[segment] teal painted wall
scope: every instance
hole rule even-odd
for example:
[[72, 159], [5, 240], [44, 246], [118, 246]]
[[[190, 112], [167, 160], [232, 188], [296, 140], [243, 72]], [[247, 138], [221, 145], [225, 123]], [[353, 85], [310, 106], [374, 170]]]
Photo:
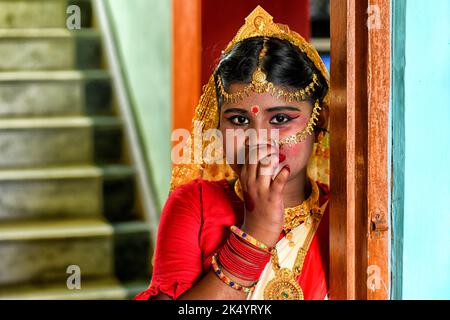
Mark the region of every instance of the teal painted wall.
[[[394, 180], [393, 201], [393, 273], [393, 298], [412, 299], [450, 299], [450, 168], [450, 0], [409, 0], [399, 6], [399, 0], [393, 0], [393, 16], [393, 97], [392, 101], [393, 115], [393, 176]], [[402, 57], [401, 49], [404, 45]]]
[[406, 1], [402, 0], [394, 0], [391, 4], [392, 64], [391, 65], [392, 74], [391, 89], [391, 100], [390, 117], [391, 123], [389, 140], [393, 143], [388, 146], [389, 154], [389, 159], [393, 160], [391, 165], [392, 171], [390, 175], [394, 182], [392, 188], [390, 200], [391, 210], [391, 244], [390, 248], [391, 256], [391, 261], [390, 265], [391, 275], [390, 291], [392, 299], [401, 299], [403, 286], [402, 280], [403, 268], [403, 242], [404, 236], [403, 229], [404, 225], [403, 221], [404, 215], [404, 181], [405, 159], [405, 105], [404, 101], [405, 95], [405, 81], [404, 77], [405, 71], [405, 53]]
[[130, 91], [135, 113], [137, 118], [140, 132], [143, 138], [146, 155], [151, 174], [152, 183], [156, 191], [158, 209], [160, 210], [167, 197], [170, 183], [171, 165], [170, 152], [171, 124], [171, 23], [171, 0], [107, 0], [116, 35], [117, 44], [123, 67]]

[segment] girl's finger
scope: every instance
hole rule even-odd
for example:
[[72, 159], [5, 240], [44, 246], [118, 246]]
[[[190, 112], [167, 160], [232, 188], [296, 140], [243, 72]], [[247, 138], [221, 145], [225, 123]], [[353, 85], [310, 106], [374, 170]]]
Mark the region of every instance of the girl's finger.
[[[269, 159], [265, 162], [263, 164], [261, 160], [258, 168], [257, 185], [262, 189], [268, 191], [272, 180], [272, 176], [275, 169], [278, 164], [277, 157], [278, 159], [277, 154], [273, 153], [269, 155], [264, 159]], [[264, 164], [267, 163], [269, 164]]]
[[287, 182], [290, 175], [290, 167], [286, 164], [281, 170], [275, 177], [270, 187], [272, 193], [281, 195]]
[[270, 165], [270, 158], [267, 157], [271, 152], [271, 147], [267, 145], [261, 144], [250, 146], [249, 151], [249, 160], [248, 173], [249, 171], [248, 177], [251, 183], [255, 183], [259, 175], [259, 169], [261, 165], [265, 166]]

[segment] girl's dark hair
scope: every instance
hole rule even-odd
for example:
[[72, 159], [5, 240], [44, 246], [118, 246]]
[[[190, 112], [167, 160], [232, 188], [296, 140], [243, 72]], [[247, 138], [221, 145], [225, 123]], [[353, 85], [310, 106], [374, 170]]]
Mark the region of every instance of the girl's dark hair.
[[[267, 80], [271, 82], [275, 85], [293, 89], [298, 89], [306, 87], [312, 80], [313, 72], [317, 75], [319, 84], [310, 98], [312, 102], [316, 100], [322, 101], [328, 90], [328, 86], [322, 74], [308, 57], [295, 46], [288, 41], [275, 38], [270, 38], [267, 42], [267, 52], [262, 61], [262, 68], [267, 75]], [[238, 43], [227, 53], [223, 55], [216, 69], [215, 73], [216, 93], [220, 108], [223, 102], [217, 84], [217, 76], [221, 77], [224, 86], [227, 90], [231, 84], [238, 83], [250, 83], [253, 73], [258, 65], [259, 54], [263, 47], [264, 37], [252, 37], [244, 40]], [[318, 127], [326, 128], [320, 122], [319, 118]]]

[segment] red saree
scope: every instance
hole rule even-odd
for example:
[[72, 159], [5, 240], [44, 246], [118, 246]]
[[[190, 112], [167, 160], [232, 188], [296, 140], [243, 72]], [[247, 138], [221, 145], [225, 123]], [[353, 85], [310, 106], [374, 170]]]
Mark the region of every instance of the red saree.
[[[165, 294], [175, 300], [208, 273], [211, 267], [211, 256], [225, 243], [230, 231], [229, 227], [233, 225], [241, 226], [244, 218], [244, 207], [243, 203], [226, 180], [213, 182], [197, 179], [176, 189], [169, 195], [161, 216], [158, 232], [156, 249], [154, 254], [153, 273], [151, 283], [148, 289], [136, 295], [135, 300], [144, 300], [151, 299], [160, 293]], [[305, 300], [324, 300], [328, 290], [328, 206], [306, 256], [302, 273], [297, 279], [303, 290]], [[328, 199], [328, 186], [318, 183], [321, 190], [320, 206]], [[285, 235], [280, 232], [280, 239]]]

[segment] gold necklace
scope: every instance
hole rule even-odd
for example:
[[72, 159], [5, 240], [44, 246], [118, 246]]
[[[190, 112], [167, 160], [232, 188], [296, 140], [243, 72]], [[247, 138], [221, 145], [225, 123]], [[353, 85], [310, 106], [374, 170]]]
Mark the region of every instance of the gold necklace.
[[303, 222], [311, 215], [311, 211], [314, 206], [317, 206], [319, 199], [319, 188], [317, 184], [313, 179], [309, 178], [311, 185], [312, 190], [310, 196], [300, 204], [296, 206], [288, 208], [285, 208], [284, 222], [283, 229], [286, 233], [288, 233]]
[[[292, 248], [295, 244], [292, 240], [293, 235], [290, 231], [294, 229], [304, 221], [311, 215], [311, 211], [313, 207], [317, 205], [319, 200], [319, 188], [315, 180], [311, 178], [309, 178], [311, 185], [312, 190], [310, 196], [305, 200], [298, 205], [293, 207], [285, 208], [284, 211], [284, 219], [283, 230], [286, 235], [286, 237], [289, 241], [289, 244]], [[239, 179], [237, 179], [234, 185], [234, 191], [243, 202], [243, 193], [241, 184]]]
[[[312, 209], [312, 215], [306, 220], [305, 225], [310, 228], [307, 234], [303, 245], [299, 250], [297, 254], [293, 268], [291, 270], [287, 268], [281, 268], [279, 264], [278, 255], [276, 249], [273, 250], [272, 257], [272, 266], [276, 276], [270, 281], [268, 283], [264, 289], [264, 300], [303, 300], [304, 298], [303, 290], [296, 280], [296, 279], [301, 273], [306, 255], [316, 230], [321, 219], [323, 210], [317, 206]], [[326, 204], [322, 207], [325, 208]]]

